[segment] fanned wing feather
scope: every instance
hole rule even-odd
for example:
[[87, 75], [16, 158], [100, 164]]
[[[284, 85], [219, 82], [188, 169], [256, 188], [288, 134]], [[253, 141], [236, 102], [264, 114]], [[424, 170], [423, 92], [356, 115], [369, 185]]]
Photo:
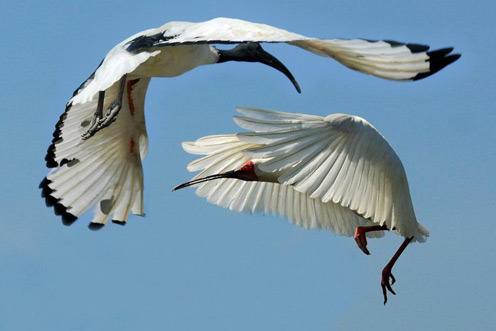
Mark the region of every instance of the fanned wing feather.
[[[286, 218], [296, 225], [311, 229], [326, 229], [341, 235], [352, 236], [357, 226], [371, 225], [372, 223], [348, 209], [332, 202], [323, 203], [319, 198], [311, 198], [306, 194], [295, 190], [292, 186], [266, 182], [247, 182], [234, 179], [221, 179], [206, 182], [199, 185], [196, 194], [202, 197], [206, 197], [209, 202], [238, 212], [257, 213], [277, 215]], [[183, 143], [183, 147], [188, 153], [207, 155], [188, 164], [188, 171], [201, 171], [194, 179], [220, 173], [239, 168], [251, 159], [245, 154], [245, 150], [261, 147], [261, 145], [240, 141], [235, 135], [206, 136], [194, 142]], [[374, 237], [382, 236], [383, 232], [371, 232], [369, 236]]]
[[[121, 223], [125, 222], [130, 213], [143, 215], [143, 175], [141, 162], [147, 151], [147, 138], [144, 114], [144, 100], [149, 79], [142, 79], [136, 82], [127, 82], [122, 107], [115, 123], [97, 133], [90, 140], [82, 140], [81, 136], [85, 131], [93, 116], [97, 100], [75, 105], [69, 104], [57, 127], [57, 136], [49, 149], [51, 158], [46, 160], [55, 167], [40, 185], [48, 205], [56, 205], [63, 217], [74, 220], [95, 206], [92, 224], [104, 224], [112, 214], [113, 220]], [[106, 91], [104, 105], [105, 109], [115, 98], [117, 93], [117, 83]], [[128, 103], [132, 99], [132, 106]]]
[[405, 172], [401, 161], [382, 135], [368, 122], [359, 117], [342, 114], [334, 114], [320, 119], [312, 117], [308, 122], [305, 117], [278, 114], [279, 120], [265, 110], [241, 107], [237, 110], [246, 117], [236, 117], [236, 122], [242, 127], [248, 127], [256, 132], [241, 133], [237, 135], [240, 140], [255, 144], [263, 144], [263, 146], [247, 148], [244, 154], [254, 159], [265, 159], [258, 166], [261, 171], [280, 174], [277, 180], [285, 186], [292, 185], [295, 190], [325, 203], [332, 202], [354, 211], [365, 218], [394, 230], [407, 237], [414, 236], [417, 241], [424, 241], [428, 232], [417, 223], [412, 204]]

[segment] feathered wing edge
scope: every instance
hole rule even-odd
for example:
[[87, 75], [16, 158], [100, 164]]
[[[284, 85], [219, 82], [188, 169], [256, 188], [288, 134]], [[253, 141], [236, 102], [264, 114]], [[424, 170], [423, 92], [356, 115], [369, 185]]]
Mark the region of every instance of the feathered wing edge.
[[[144, 100], [149, 79], [144, 79], [137, 81], [127, 81], [122, 108], [115, 122], [88, 140], [82, 140], [81, 136], [85, 131], [95, 112], [97, 100], [75, 105], [69, 104], [57, 125], [54, 140], [47, 153], [47, 166], [54, 168], [40, 184], [47, 206], [53, 206], [56, 214], [61, 215], [64, 224], [70, 224], [95, 205], [94, 215], [89, 228], [96, 229], [104, 225], [111, 216], [114, 222], [122, 224], [126, 222], [129, 213], [143, 215], [143, 174], [141, 162], [147, 152], [147, 138], [144, 115]], [[104, 107], [114, 100], [117, 93], [117, 83], [106, 91]], [[131, 93], [133, 109], [129, 106], [130, 94]]]
[[307, 50], [319, 55], [333, 58], [342, 64], [354, 70], [386, 79], [390, 80], [403, 81], [419, 80], [434, 74], [455, 61], [460, 58], [461, 54], [450, 54], [454, 49], [450, 47], [428, 52], [430, 46], [415, 44], [411, 44], [393, 41], [375, 41], [360, 39], [332, 39], [324, 40], [314, 39], [289, 42], [289, 43]]
[[423, 79], [437, 72], [458, 59], [461, 54], [450, 54], [454, 49], [450, 47], [429, 51], [429, 46], [418, 44], [386, 40], [346, 39], [323, 39], [311, 38], [268, 25], [240, 20], [220, 17], [205, 22], [182, 24], [167, 24], [163, 26], [164, 30], [162, 34], [157, 36], [157, 42], [152, 45], [158, 47], [202, 43], [225, 43], [260, 42], [278, 43], [283, 42], [294, 45], [321, 56], [333, 58], [344, 65], [354, 70], [386, 79], [404, 81]]
[[384, 138], [370, 123], [359, 117], [343, 114], [334, 114], [324, 117], [276, 112], [246, 107], [238, 107], [237, 109], [244, 117], [235, 117], [236, 123], [242, 128], [253, 131], [237, 134], [239, 139], [247, 143], [264, 145], [247, 148], [244, 152], [245, 156], [255, 159], [266, 159], [258, 166], [261, 170], [270, 173], [280, 173], [279, 182], [292, 186], [295, 190], [306, 194], [311, 197], [320, 199], [325, 203], [330, 201], [349, 209], [377, 224], [385, 225], [403, 235], [421, 242], [425, 241], [429, 231], [417, 222], [412, 204], [406, 175], [400, 159]]
[[[203, 183], [198, 186], [196, 194], [201, 197], [205, 197], [210, 203], [239, 212], [276, 215], [287, 219], [297, 225], [309, 229], [322, 229], [329, 230], [340, 235], [352, 236], [357, 226], [365, 226], [373, 224], [368, 220], [364, 219], [350, 210], [332, 202], [324, 203], [319, 199], [314, 199], [303, 193], [297, 191], [291, 186], [267, 182], [248, 182], [235, 179], [220, 179]], [[261, 145], [242, 142], [234, 135], [216, 135], [201, 138], [194, 142], [185, 142], [182, 146], [189, 153], [199, 155], [207, 155], [192, 162], [188, 166], [188, 171], [202, 171], [193, 178], [194, 179], [220, 173], [238, 168], [250, 160], [244, 153], [246, 149], [255, 148]], [[368, 233], [368, 237], [379, 237], [384, 235], [382, 231]]]

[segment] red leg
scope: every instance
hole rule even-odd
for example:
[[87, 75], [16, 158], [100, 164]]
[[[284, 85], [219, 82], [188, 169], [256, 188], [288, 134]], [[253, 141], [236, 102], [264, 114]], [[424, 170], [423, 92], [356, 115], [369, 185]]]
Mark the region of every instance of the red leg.
[[[383, 291], [384, 301], [384, 306], [387, 302], [387, 290], [391, 292], [394, 296], [396, 294], [391, 286], [395, 283], [395, 279], [391, 272], [392, 268], [399, 257], [414, 237], [405, 238], [405, 239], [394, 255], [389, 262], [384, 268], [382, 272], [381, 286]], [[390, 284], [390, 278], [392, 282]]]
[[375, 225], [377, 226], [360, 227], [362, 226], [357, 227], [355, 233], [354, 238], [358, 246], [366, 255], [370, 255], [370, 253], [367, 248], [367, 245], [366, 232], [384, 230], [388, 230], [386, 226], [382, 225]]

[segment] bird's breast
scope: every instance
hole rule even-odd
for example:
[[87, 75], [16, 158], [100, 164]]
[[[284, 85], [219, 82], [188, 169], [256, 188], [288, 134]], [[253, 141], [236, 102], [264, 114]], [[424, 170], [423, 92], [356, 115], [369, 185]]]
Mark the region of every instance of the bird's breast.
[[170, 46], [154, 48], [149, 51], [159, 50], [161, 52], [155, 56], [151, 57], [137, 68], [133, 73], [133, 75], [144, 77], [171, 77], [178, 76], [201, 65], [216, 63], [218, 58], [217, 52], [208, 44], [196, 44], [192, 45], [188, 45]]

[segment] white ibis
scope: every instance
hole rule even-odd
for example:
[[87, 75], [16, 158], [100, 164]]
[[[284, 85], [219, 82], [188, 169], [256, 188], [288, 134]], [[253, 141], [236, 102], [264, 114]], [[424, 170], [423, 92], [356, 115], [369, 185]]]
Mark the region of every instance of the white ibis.
[[[97, 206], [90, 228], [100, 228], [113, 215], [114, 222], [123, 224], [130, 213], [143, 215], [143, 176], [141, 162], [147, 151], [147, 137], [144, 115], [144, 101], [147, 88], [151, 77], [171, 77], [180, 75], [200, 65], [234, 61], [260, 62], [285, 73], [299, 92], [299, 86], [289, 70], [278, 60], [260, 47], [259, 42], [286, 42], [322, 56], [330, 57], [350, 68], [369, 74], [388, 79], [401, 81], [422, 79], [438, 71], [458, 59], [461, 55], [451, 54], [452, 48], [445, 48], [429, 52], [429, 46], [382, 41], [309, 38], [267, 25], [226, 18], [218, 18], [201, 23], [171, 22], [157, 28], [144, 31], [129, 37], [110, 50], [96, 70], [74, 93], [58, 122], [45, 158], [47, 166], [53, 169], [41, 183], [42, 193], [48, 206], [54, 206], [56, 214], [61, 214], [64, 224], [70, 224], [93, 206]], [[230, 50], [220, 50], [210, 44], [241, 44]]]
[[400, 159], [385, 139], [372, 125], [362, 118], [344, 114], [332, 114], [326, 117], [278, 112], [244, 107], [236, 108], [245, 117], [235, 117], [235, 121], [240, 127], [252, 131], [235, 134], [207, 136], [196, 141], [183, 143], [183, 147], [187, 152], [205, 156], [188, 164], [188, 171], [202, 171], [189, 182], [177, 186], [174, 190], [197, 184], [196, 194], [205, 198], [211, 203], [240, 212], [273, 214], [281, 216], [300, 226], [311, 229], [326, 229], [341, 235], [354, 236], [359, 247], [365, 254], [369, 254], [366, 237], [381, 237], [385, 229], [405, 237], [404, 242], [383, 270], [381, 282], [385, 305], [387, 301], [387, 290], [395, 294], [391, 286], [395, 281], [391, 271], [394, 264], [408, 244], [413, 241], [424, 242], [429, 235], [428, 230], [417, 222], [412, 204], [406, 175]]

